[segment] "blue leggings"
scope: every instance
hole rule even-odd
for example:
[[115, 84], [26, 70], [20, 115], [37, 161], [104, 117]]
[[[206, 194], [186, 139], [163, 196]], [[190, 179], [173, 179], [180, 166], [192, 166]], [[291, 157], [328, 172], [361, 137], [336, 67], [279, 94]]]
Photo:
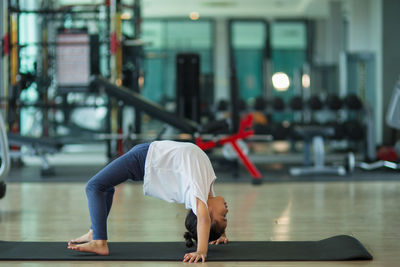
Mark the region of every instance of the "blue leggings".
[[111, 208], [116, 185], [120, 184], [129, 179], [137, 181], [143, 181], [145, 160], [150, 143], [143, 143], [135, 146], [128, 152], [113, 161], [104, 168], [88, 181], [85, 189], [88, 201], [89, 210], [91, 221], [91, 228], [93, 231], [93, 240], [107, 240], [107, 218]]

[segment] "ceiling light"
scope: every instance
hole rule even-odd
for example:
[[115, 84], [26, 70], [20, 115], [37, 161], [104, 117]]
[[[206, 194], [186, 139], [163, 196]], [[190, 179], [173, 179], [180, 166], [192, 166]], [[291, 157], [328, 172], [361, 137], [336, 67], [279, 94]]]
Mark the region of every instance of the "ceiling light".
[[193, 12], [190, 13], [189, 16], [191, 20], [198, 20], [199, 18], [200, 17], [198, 12], [193, 11]]
[[272, 83], [274, 87], [277, 91], [285, 91], [289, 88], [290, 84], [290, 82], [289, 78], [287, 74], [283, 72], [278, 72], [272, 75]]
[[131, 19], [132, 16], [131, 15], [129, 12], [125, 12], [121, 14], [121, 19], [123, 20], [127, 20]]
[[305, 88], [309, 88], [310, 86], [310, 76], [307, 74], [303, 74], [302, 77], [302, 87]]

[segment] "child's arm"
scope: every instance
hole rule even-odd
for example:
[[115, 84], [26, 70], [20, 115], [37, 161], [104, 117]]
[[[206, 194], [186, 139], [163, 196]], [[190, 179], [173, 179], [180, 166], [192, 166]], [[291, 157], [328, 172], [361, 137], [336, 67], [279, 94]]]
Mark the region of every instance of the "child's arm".
[[197, 211], [197, 251], [192, 253], [185, 254], [184, 258], [184, 262], [197, 262], [200, 260], [204, 263], [207, 256], [208, 247], [208, 243], [210, 228], [211, 221], [208, 210], [205, 204], [200, 200], [196, 197]]

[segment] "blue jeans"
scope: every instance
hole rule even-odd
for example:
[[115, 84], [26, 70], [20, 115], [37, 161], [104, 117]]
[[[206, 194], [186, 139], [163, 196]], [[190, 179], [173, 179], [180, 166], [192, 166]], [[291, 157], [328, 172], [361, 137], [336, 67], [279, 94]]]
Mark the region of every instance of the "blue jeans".
[[116, 185], [120, 184], [129, 179], [137, 181], [142, 181], [144, 176], [144, 169], [146, 157], [150, 143], [143, 143], [135, 146], [128, 152], [113, 161], [104, 168], [88, 181], [85, 188], [88, 201], [89, 210], [91, 221], [91, 228], [93, 231], [93, 240], [107, 240], [107, 218], [111, 208]]

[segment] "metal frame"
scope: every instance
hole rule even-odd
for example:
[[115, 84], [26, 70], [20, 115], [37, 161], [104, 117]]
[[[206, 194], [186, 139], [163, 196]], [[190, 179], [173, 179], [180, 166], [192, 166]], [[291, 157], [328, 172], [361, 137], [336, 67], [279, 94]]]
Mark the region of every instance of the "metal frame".
[[5, 177], [8, 173], [10, 166], [10, 161], [9, 148], [7, 135], [4, 121], [2, 116], [0, 113], [0, 156], [1, 160], [0, 171], [0, 182], [5, 179]]
[[253, 184], [260, 184], [261, 182], [262, 175], [248, 157], [243, 150], [239, 145], [238, 141], [248, 138], [254, 134], [253, 128], [252, 130], [253, 116], [249, 114], [240, 120], [240, 124], [237, 133], [232, 134], [232, 135], [215, 140], [209, 141], [204, 141], [200, 136], [196, 138], [196, 145], [200, 147], [201, 149], [206, 150], [214, 148], [218, 146], [221, 146], [225, 144], [230, 144], [234, 150], [237, 156], [241, 161], [253, 178], [252, 181]]
[[387, 112], [386, 117], [386, 121], [388, 125], [394, 128], [399, 129], [400, 129], [400, 80], [396, 85], [393, 91], [390, 103]]
[[[0, 3], [0, 70], [4, 70], [3, 57], [3, 38], [4, 34], [3, 30], [4, 24], [3, 8], [5, 3], [6, 2], [2, 1]], [[4, 82], [3, 78], [4, 72], [2, 71], [0, 71], [0, 88], [3, 88]], [[2, 91], [0, 89], [0, 100], [2, 96]]]

